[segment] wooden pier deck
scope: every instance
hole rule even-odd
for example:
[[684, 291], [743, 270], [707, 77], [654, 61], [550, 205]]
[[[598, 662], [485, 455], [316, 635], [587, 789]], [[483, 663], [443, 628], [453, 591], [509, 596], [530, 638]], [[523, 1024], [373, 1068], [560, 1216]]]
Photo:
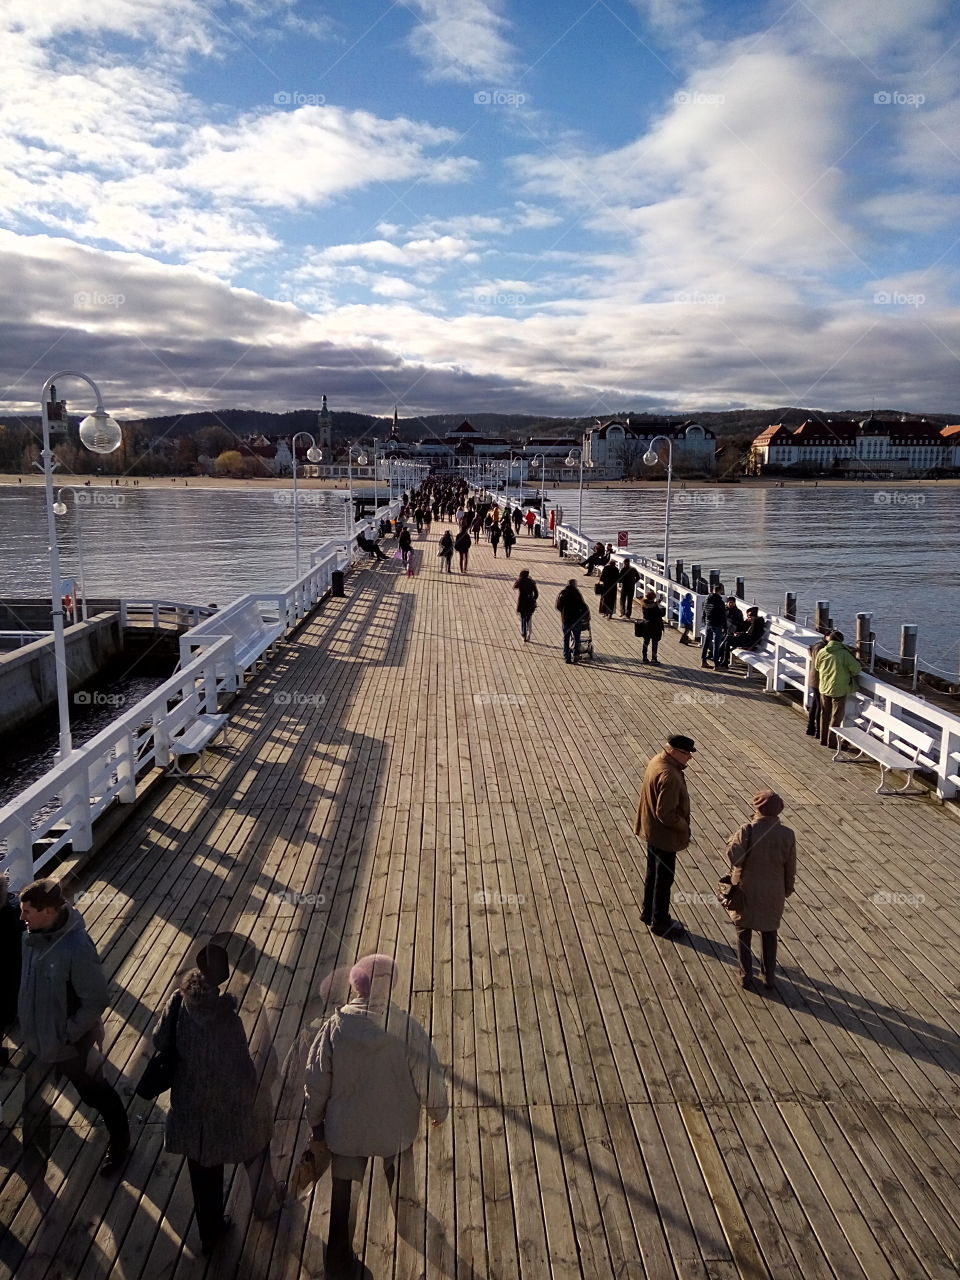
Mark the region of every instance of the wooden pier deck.
[[[642, 666], [630, 623], [594, 618], [595, 662], [565, 666], [553, 598], [572, 570], [547, 543], [521, 536], [510, 562], [475, 549], [469, 575], [439, 575], [431, 541], [410, 580], [395, 560], [354, 574], [233, 708], [234, 734], [207, 757], [213, 777], [166, 784], [113, 840], [84, 876], [84, 914], [112, 982], [107, 1031], [108, 1074], [128, 1096], [136, 1148], [119, 1182], [96, 1177], [105, 1135], [64, 1093], [49, 1180], [57, 1202], [41, 1215], [16, 1172], [1, 1174], [0, 1272], [29, 1280], [171, 1280], [204, 1275], [273, 1280], [321, 1275], [330, 1182], [265, 1225], [252, 1221], [242, 1169], [229, 1185], [235, 1228], [212, 1261], [200, 1257], [185, 1162], [162, 1152], [163, 1109], [132, 1098], [147, 1033], [174, 977], [211, 933], [230, 929], [253, 939], [255, 969], [232, 980], [253, 1037], [275, 1042], [280, 1058], [324, 1010], [320, 981], [367, 951], [394, 952], [401, 970], [401, 999], [427, 1028], [449, 1073], [451, 1117], [418, 1138], [416, 1189], [399, 1201], [399, 1234], [379, 1174], [364, 1185], [356, 1241], [375, 1280], [444, 1276], [482, 1280], [791, 1280], [942, 1280], [960, 1275], [960, 1042], [958, 1036], [960, 826], [933, 802], [876, 797], [877, 769], [835, 766], [791, 710], [739, 676], [700, 670], [697, 653], [666, 636], [660, 669]], [[743, 992], [737, 983], [731, 929], [709, 900], [727, 836], [747, 816], [749, 798], [764, 785], [778, 789], [799, 842], [798, 887], [782, 926], [780, 998]], [[676, 730], [693, 734], [700, 749], [688, 771], [695, 841], [679, 859], [674, 907], [691, 932], [680, 945], [655, 939], [639, 921], [644, 853], [632, 830], [644, 762]], [[284, 1178], [305, 1139], [295, 1081], [284, 1085], [274, 1148]], [[519, 640], [511, 581], [528, 566], [542, 587], [532, 644]], [[6, 1120], [16, 1125], [18, 1071], [0, 1074]]]

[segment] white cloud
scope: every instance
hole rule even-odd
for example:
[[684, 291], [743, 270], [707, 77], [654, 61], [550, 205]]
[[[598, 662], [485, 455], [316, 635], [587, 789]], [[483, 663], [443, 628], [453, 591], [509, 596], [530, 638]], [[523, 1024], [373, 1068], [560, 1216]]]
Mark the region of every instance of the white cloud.
[[401, 245], [382, 240], [361, 243], [330, 246], [319, 255], [322, 261], [344, 262], [356, 259], [386, 263], [394, 266], [417, 267], [430, 263], [475, 262], [478, 258], [470, 241], [449, 235], [408, 241]]
[[247, 117], [232, 126], [207, 125], [197, 130], [187, 149], [190, 158], [176, 176], [177, 181], [196, 190], [265, 206], [292, 207], [328, 200], [345, 192], [381, 182], [424, 180], [439, 183], [461, 181], [473, 173], [475, 162], [466, 157], [430, 154], [432, 150], [456, 141], [456, 132], [400, 117], [389, 121], [366, 111], [349, 111], [331, 106], [305, 106], [294, 110]]
[[487, 0], [410, 0], [409, 8], [422, 15], [422, 20], [410, 36], [410, 45], [414, 53], [426, 63], [430, 74], [435, 78], [472, 82], [511, 75], [514, 64], [514, 52], [504, 33], [506, 23], [497, 6]]

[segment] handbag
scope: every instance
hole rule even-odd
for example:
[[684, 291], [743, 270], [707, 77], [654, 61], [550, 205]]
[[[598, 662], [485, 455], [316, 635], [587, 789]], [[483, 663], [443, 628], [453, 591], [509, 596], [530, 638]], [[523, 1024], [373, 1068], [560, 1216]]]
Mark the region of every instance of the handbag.
[[[727, 911], [738, 912], [742, 910], [745, 900], [745, 895], [740, 882], [732, 883], [732, 876], [728, 874], [719, 878], [717, 885], [717, 896], [721, 904]], [[748, 860], [753, 837], [748, 834], [748, 848], [746, 857], [740, 867], [741, 879], [743, 870]]]
[[594, 591], [596, 595], [601, 595], [604, 589], [602, 583], [598, 582], [594, 585]]
[[636, 621], [634, 624], [634, 631], [635, 637], [644, 639], [648, 638], [647, 625], [645, 621]]
[[167, 1043], [154, 1051], [143, 1072], [135, 1090], [135, 1095], [146, 1100], [153, 1100], [172, 1087], [177, 1061], [175, 1042], [177, 1021], [182, 1003], [182, 994], [177, 992], [171, 1005]]
[[299, 1162], [294, 1171], [290, 1184], [290, 1191], [297, 1196], [303, 1191], [311, 1188], [323, 1175], [332, 1162], [332, 1154], [324, 1143], [312, 1140], [303, 1152]]

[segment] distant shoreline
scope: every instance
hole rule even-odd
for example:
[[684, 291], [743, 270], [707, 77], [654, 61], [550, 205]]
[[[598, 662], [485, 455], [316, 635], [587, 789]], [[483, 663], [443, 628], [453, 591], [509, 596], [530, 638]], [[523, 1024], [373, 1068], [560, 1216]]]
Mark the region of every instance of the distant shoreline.
[[[794, 479], [766, 477], [742, 477], [737, 485], [679, 478], [673, 480], [673, 489], [733, 489], [741, 487], [750, 489], [797, 488], [955, 488], [960, 486], [960, 478], [934, 479]], [[199, 476], [186, 478], [156, 477], [136, 477], [138, 483], [134, 486], [132, 477], [121, 478], [120, 490], [140, 489], [179, 491], [184, 489], [197, 490], [291, 489], [293, 482], [291, 477], [262, 477], [246, 479]], [[593, 492], [633, 489], [661, 490], [665, 482], [660, 478], [653, 480], [596, 481], [584, 484], [584, 490]], [[110, 477], [100, 476], [67, 477], [54, 475], [54, 487], [85, 487], [88, 479], [91, 487], [110, 489]], [[347, 491], [344, 479], [315, 479], [300, 477], [297, 488]], [[44, 477], [38, 473], [23, 476], [0, 474], [0, 486], [43, 487]], [[578, 481], [551, 482], [546, 485], [547, 491], [577, 492]], [[354, 490], [367, 492], [373, 489], [372, 481], [365, 478], [354, 483]], [[523, 486], [525, 493], [535, 492], [537, 486], [528, 479]], [[378, 481], [378, 490], [386, 497], [388, 491], [386, 481]], [[516, 495], [517, 487], [513, 482], [504, 496]]]

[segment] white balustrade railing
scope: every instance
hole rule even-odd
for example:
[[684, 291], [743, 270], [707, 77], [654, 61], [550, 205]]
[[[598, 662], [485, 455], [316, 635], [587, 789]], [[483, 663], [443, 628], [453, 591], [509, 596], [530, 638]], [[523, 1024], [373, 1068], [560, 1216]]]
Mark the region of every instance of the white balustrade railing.
[[[362, 552], [344, 537], [330, 539], [311, 554], [311, 567], [282, 592], [244, 594], [220, 610], [168, 601], [133, 600], [120, 602], [123, 625], [148, 620], [153, 624], [194, 622], [181, 637], [181, 665], [174, 675], [0, 809], [0, 870], [10, 870], [12, 883], [19, 887], [36, 877], [69, 846], [77, 854], [93, 847], [93, 824], [110, 806], [135, 802], [139, 784], [154, 766], [165, 767], [171, 763], [171, 742], [203, 715], [217, 712], [221, 700], [243, 686], [260, 633], [282, 636], [294, 630], [331, 589], [333, 572], [345, 570]], [[400, 504], [393, 503], [376, 514], [395, 516]], [[367, 520], [353, 525], [354, 535], [368, 526]]]
[[[960, 796], [960, 716], [948, 710], [935, 706], [913, 692], [900, 689], [865, 670], [859, 677], [860, 694], [874, 701], [892, 717], [920, 730], [933, 738], [934, 747], [930, 757], [921, 757], [921, 766], [936, 777], [936, 794], [942, 801]], [[790, 686], [800, 693], [804, 709], [809, 707], [812, 695], [810, 652], [812, 643], [821, 639], [820, 632], [775, 614], [764, 614], [771, 625], [769, 647], [773, 668], [769, 684], [770, 691], [783, 692]], [[630, 555], [629, 551], [615, 551], [612, 558], [621, 564], [628, 555], [642, 577], [636, 592], [638, 596], [650, 588], [656, 590], [667, 611], [667, 620], [678, 626], [680, 601], [688, 592], [694, 599], [694, 617], [700, 629], [705, 596], [664, 575], [661, 562]], [[556, 542], [566, 539], [566, 555], [579, 561], [587, 558], [598, 540], [569, 525], [560, 525], [550, 531], [548, 515], [542, 526], [542, 533]], [[505, 506], [504, 494], [480, 490], [482, 497]], [[892, 731], [887, 730], [884, 738], [889, 742]]]

